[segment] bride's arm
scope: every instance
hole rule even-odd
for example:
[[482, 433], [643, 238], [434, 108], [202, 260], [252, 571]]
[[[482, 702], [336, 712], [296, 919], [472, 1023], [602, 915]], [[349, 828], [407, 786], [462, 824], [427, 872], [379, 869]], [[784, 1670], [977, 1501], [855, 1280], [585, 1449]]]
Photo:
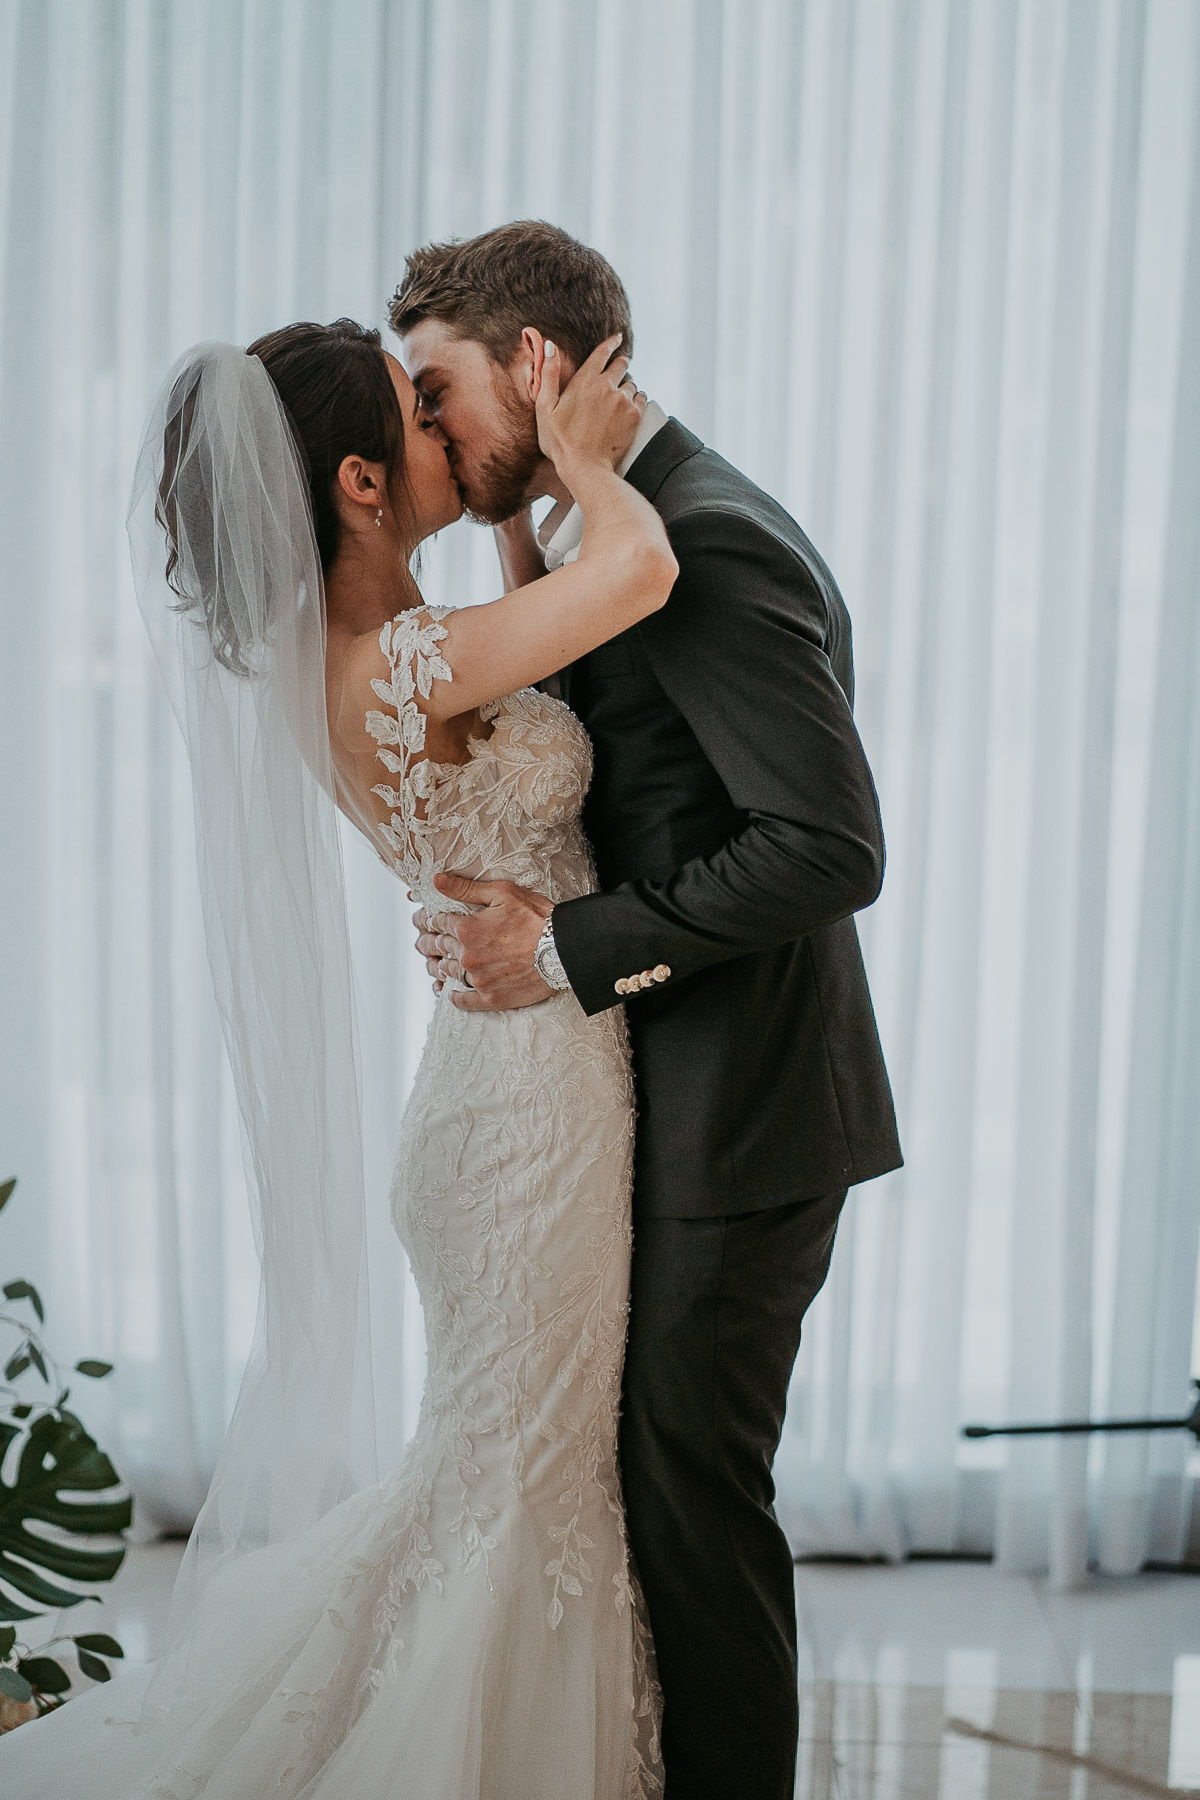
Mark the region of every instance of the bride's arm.
[[453, 672], [452, 682], [436, 681], [422, 708], [433, 718], [449, 718], [545, 678], [664, 606], [679, 570], [661, 521], [653, 507], [614, 470], [636, 433], [641, 409], [620, 383], [628, 365], [622, 356], [605, 367], [618, 338], [600, 346], [559, 394], [559, 358], [550, 348], [543, 359], [537, 405], [539, 441], [584, 514], [583, 538], [577, 561], [515, 589], [488, 606], [464, 608], [448, 617], [442, 653]]

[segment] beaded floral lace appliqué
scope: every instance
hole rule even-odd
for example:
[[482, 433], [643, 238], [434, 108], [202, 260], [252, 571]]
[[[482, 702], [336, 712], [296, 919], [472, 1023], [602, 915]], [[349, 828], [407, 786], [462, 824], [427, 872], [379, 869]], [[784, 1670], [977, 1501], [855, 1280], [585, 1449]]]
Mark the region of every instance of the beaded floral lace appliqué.
[[399, 872], [412, 883], [428, 885], [434, 871], [423, 815], [437, 783], [440, 767], [424, 758], [427, 718], [417, 703], [417, 695], [428, 701], [434, 679], [452, 682], [452, 673], [436, 647], [448, 635], [441, 621], [451, 608], [430, 608], [401, 616], [382, 627], [378, 642], [392, 670], [388, 680], [372, 679], [372, 689], [390, 711], [370, 710], [366, 716], [366, 728], [379, 746], [376, 754], [390, 774], [399, 778], [398, 786], [379, 784], [372, 790], [392, 809], [390, 822], [378, 828], [395, 855]]
[[[617, 1459], [617, 1425], [628, 1299], [633, 1100], [624, 1017], [618, 1008], [589, 1020], [567, 992], [533, 1008], [481, 1017], [439, 1001], [401, 1125], [390, 1200], [424, 1306], [429, 1371], [416, 1432], [396, 1472], [333, 1508], [286, 1558], [255, 1574], [257, 1552], [233, 1567], [205, 1652], [203, 1678], [181, 1713], [171, 1690], [116, 1735], [145, 1746], [147, 1774], [127, 1790], [162, 1800], [342, 1799], [358, 1789], [346, 1776], [345, 1752], [395, 1772], [396, 1794], [418, 1800], [405, 1761], [415, 1748], [423, 1770], [420, 1800], [478, 1800], [500, 1791], [551, 1800], [570, 1790], [602, 1800], [655, 1800], [662, 1792], [658, 1694], [649, 1631], [626, 1544]], [[526, 690], [483, 710], [491, 733], [474, 739], [461, 766], [428, 761], [421, 701], [452, 674], [442, 653], [444, 608], [398, 618], [380, 636], [390, 675], [372, 684], [382, 707], [367, 717], [389, 780], [378, 787], [389, 815], [379, 839], [393, 868], [423, 900], [436, 899], [432, 877], [443, 868], [525, 882], [558, 901], [586, 893], [595, 880], [579, 814], [591, 771], [591, 746], [578, 720], [557, 700]], [[524, 1767], [526, 1726], [491, 1689], [511, 1669], [559, 1709], [536, 1726], [543, 1754]], [[448, 1709], [475, 1721], [477, 1778], [464, 1783]], [[562, 1742], [568, 1780], [542, 1768], [547, 1744]], [[440, 1705], [430, 1714], [429, 1681], [437, 1680]]]
[[[657, 1685], [644, 1611], [629, 1569], [616, 1455], [621, 1369], [626, 1328], [633, 1109], [624, 1018], [616, 1011], [586, 1022], [570, 995], [546, 1006], [502, 1015], [503, 1043], [445, 1002], [437, 1010], [400, 1133], [392, 1197], [394, 1221], [413, 1265], [425, 1313], [428, 1367], [418, 1434], [393, 1489], [394, 1528], [344, 1573], [331, 1618], [354, 1646], [359, 1698], [404, 1675], [407, 1603], [425, 1588], [440, 1594], [457, 1570], [493, 1586], [491, 1566], [500, 1536], [522, 1509], [544, 1539], [543, 1628], [556, 1636], [579, 1606], [577, 1629], [594, 1629], [595, 1608], [605, 1606], [626, 1647], [633, 1729], [624, 1800], [646, 1800], [660, 1792]], [[588, 891], [595, 878], [579, 820], [591, 768], [591, 742], [567, 707], [530, 689], [483, 709], [492, 733], [472, 741], [462, 765], [427, 760], [423, 700], [453, 673], [441, 652], [447, 608], [405, 614], [380, 633], [390, 676], [371, 685], [387, 710], [369, 712], [366, 723], [392, 781], [375, 789], [390, 811], [381, 832], [398, 872], [422, 898], [436, 898], [432, 876], [443, 869], [529, 883], [556, 900]], [[564, 1217], [575, 1236], [563, 1263]]]

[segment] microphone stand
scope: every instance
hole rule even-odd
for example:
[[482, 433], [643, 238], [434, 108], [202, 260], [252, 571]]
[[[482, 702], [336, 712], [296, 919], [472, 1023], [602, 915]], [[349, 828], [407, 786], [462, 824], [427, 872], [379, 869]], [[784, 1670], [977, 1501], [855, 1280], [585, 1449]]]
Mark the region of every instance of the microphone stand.
[[1200, 1445], [1200, 1380], [1193, 1380], [1197, 1393], [1196, 1403], [1188, 1415], [1172, 1418], [1141, 1418], [1000, 1425], [971, 1424], [961, 1427], [961, 1436], [972, 1439], [1002, 1436], [1066, 1435], [1117, 1432], [1150, 1432], [1181, 1429], [1189, 1430]]

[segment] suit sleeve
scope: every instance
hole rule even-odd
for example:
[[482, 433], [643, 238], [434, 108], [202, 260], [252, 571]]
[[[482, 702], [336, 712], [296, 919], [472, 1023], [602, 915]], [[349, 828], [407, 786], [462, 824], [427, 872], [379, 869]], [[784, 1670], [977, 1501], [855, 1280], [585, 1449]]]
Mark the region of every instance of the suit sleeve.
[[616, 1003], [615, 980], [666, 963], [672, 984], [716, 963], [800, 938], [870, 905], [879, 894], [884, 868], [883, 834], [874, 784], [847, 698], [833, 672], [829, 651], [832, 620], [817, 574], [800, 555], [749, 518], [707, 510], [683, 517], [668, 528], [681, 573], [665, 608], [638, 627], [639, 640], [662, 687], [690, 727], [746, 823], [714, 853], [685, 863], [663, 882], [638, 879], [554, 907], [555, 943], [575, 994], [590, 1015]]

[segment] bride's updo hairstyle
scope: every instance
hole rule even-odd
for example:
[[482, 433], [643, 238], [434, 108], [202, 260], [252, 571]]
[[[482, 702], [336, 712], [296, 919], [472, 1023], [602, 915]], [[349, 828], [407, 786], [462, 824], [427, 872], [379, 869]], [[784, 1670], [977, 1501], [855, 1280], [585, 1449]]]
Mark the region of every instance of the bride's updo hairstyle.
[[[258, 338], [245, 353], [260, 360], [281, 400], [307, 477], [314, 532], [322, 573], [327, 573], [338, 552], [341, 529], [335, 498], [338, 469], [348, 455], [384, 465], [391, 505], [402, 518], [407, 510], [404, 487], [404, 425], [378, 331], [343, 317], [326, 326], [302, 321]], [[191, 374], [191, 392], [173, 397], [164, 437], [164, 465], [158, 500], [158, 516], [167, 538], [166, 580], [181, 599], [181, 609], [201, 613], [216, 660], [240, 677], [250, 673], [239, 649], [239, 635], [223, 606], [213, 566], [210, 580], [192, 552], [192, 579], [185, 587], [178, 551], [180, 523], [187, 525], [189, 546], [205, 543], [194, 508], [208, 505], [203, 458], [193, 456], [199, 376]], [[187, 472], [194, 470], [200, 478], [190, 483]]]
[[404, 429], [399, 404], [388, 369], [380, 332], [344, 317], [327, 326], [295, 323], [257, 339], [246, 352], [262, 361], [284, 403], [306, 461], [317, 545], [323, 572], [327, 573], [339, 548], [340, 523], [334, 499], [338, 471], [344, 458], [356, 455], [385, 467], [390, 500], [399, 511], [404, 507]]

